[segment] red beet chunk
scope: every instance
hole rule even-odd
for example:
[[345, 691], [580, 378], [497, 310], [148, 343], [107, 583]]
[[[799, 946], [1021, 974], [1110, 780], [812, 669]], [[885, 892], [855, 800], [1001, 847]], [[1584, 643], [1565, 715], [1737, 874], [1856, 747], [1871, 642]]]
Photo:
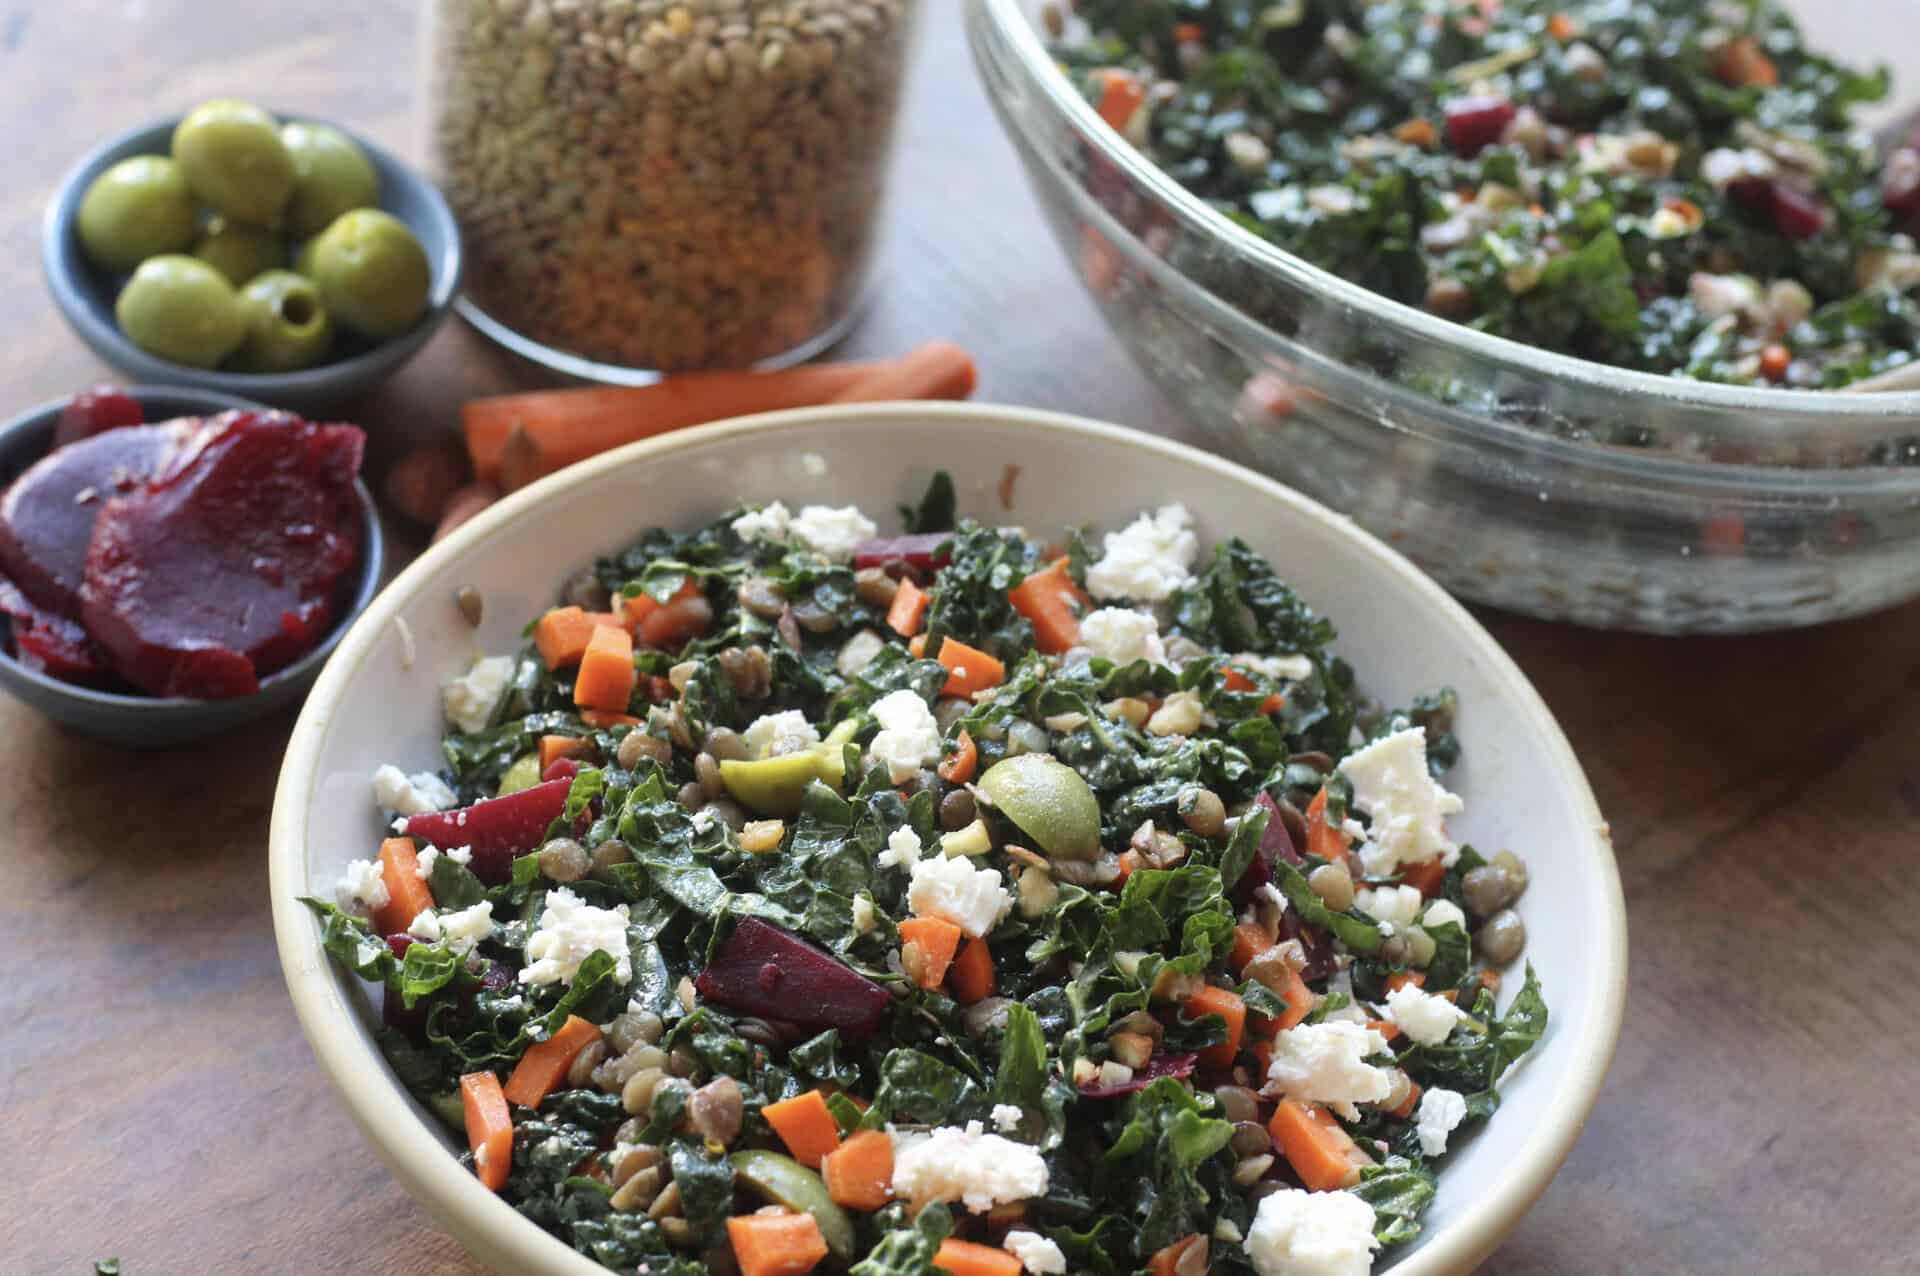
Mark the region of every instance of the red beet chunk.
[[552, 781], [562, 779], [571, 780], [582, 768], [581, 763], [575, 758], [558, 758], [544, 769], [541, 776], [542, 781]]
[[879, 567], [900, 563], [916, 571], [931, 572], [946, 564], [947, 556], [938, 552], [950, 538], [951, 533], [927, 533], [869, 540], [855, 547], [854, 560], [856, 568]]
[[64, 681], [87, 685], [100, 685], [110, 680], [110, 672], [101, 664], [89, 638], [77, 622], [37, 607], [10, 581], [0, 577], [0, 612], [9, 618], [14, 655], [26, 667]]
[[1826, 210], [1817, 197], [1785, 183], [1776, 181], [1773, 186], [1770, 211], [1776, 230], [1789, 238], [1797, 240], [1810, 239], [1824, 229], [1827, 219]]
[[285, 666], [314, 645], [332, 623], [341, 586], [360, 556], [360, 519], [352, 483], [360, 465], [365, 436], [354, 426], [313, 424], [285, 413], [235, 412], [214, 418], [144, 486], [108, 501], [94, 525], [82, 597], [82, 620], [126, 679], [151, 694], [215, 698], [253, 693], [261, 677]]
[[29, 468], [0, 497], [0, 565], [34, 604], [56, 614], [76, 618], [81, 614], [80, 592], [84, 579], [89, 541], [98, 515], [110, 498], [133, 489], [157, 471], [192, 441], [198, 422], [178, 421], [152, 426], [117, 429], [54, 451]]
[[1513, 104], [1505, 99], [1485, 97], [1456, 98], [1444, 105], [1445, 126], [1449, 144], [1456, 153], [1465, 157], [1471, 157], [1487, 146], [1497, 142], [1517, 112]]
[[1268, 821], [1253, 859], [1233, 889], [1236, 900], [1245, 904], [1259, 887], [1270, 883], [1273, 879], [1273, 864], [1280, 859], [1296, 866], [1304, 862], [1280, 814], [1277, 803], [1263, 790], [1255, 799], [1256, 808], [1267, 813]]
[[111, 385], [101, 385], [73, 396], [57, 421], [51, 446], [59, 448], [110, 430], [144, 424], [144, 412], [140, 404], [123, 390]]
[[563, 814], [572, 779], [559, 777], [502, 797], [481, 800], [466, 808], [415, 815], [407, 818], [404, 833], [443, 850], [471, 846], [473, 857], [468, 867], [484, 882], [497, 885], [510, 879], [513, 858], [538, 848], [552, 822]]
[[1165, 1054], [1152, 1056], [1143, 1067], [1135, 1071], [1131, 1080], [1116, 1086], [1100, 1086], [1082, 1087], [1079, 1093], [1088, 1098], [1103, 1098], [1116, 1097], [1144, 1089], [1152, 1082], [1162, 1077], [1186, 1078], [1190, 1076], [1196, 1067], [1198, 1056], [1193, 1053], [1171, 1055]]
[[885, 989], [828, 954], [784, 930], [754, 918], [741, 919], [694, 985], [700, 996], [729, 1009], [787, 1020], [808, 1029], [836, 1028], [855, 1037], [869, 1036], [880, 1022], [890, 999]]

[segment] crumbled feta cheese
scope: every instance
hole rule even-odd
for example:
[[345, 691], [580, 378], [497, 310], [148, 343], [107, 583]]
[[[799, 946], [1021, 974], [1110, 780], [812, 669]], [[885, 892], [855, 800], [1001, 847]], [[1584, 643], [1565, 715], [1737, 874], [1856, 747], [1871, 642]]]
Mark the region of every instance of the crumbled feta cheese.
[[393, 764], [383, 764], [373, 773], [372, 782], [376, 801], [382, 809], [404, 816], [446, 809], [456, 804], [456, 795], [439, 777], [427, 771], [408, 776]]
[[1778, 173], [1778, 166], [1772, 157], [1759, 150], [1750, 148], [1717, 148], [1707, 151], [1701, 158], [1699, 169], [1701, 176], [1715, 191], [1723, 193], [1736, 182], [1772, 180]]
[[923, 844], [915, 831], [909, 826], [904, 825], [889, 834], [886, 848], [876, 856], [876, 866], [881, 868], [900, 867], [911, 867], [919, 861], [923, 848]]
[[873, 928], [876, 919], [873, 901], [869, 895], [862, 893], [853, 898], [851, 906], [851, 923], [856, 934], [865, 934]]
[[1436, 928], [1448, 925], [1459, 926], [1463, 931], [1467, 929], [1467, 920], [1463, 911], [1449, 900], [1439, 899], [1428, 906], [1422, 919], [1422, 925], [1430, 931]]
[[1389, 993], [1385, 1001], [1387, 1017], [1419, 1045], [1435, 1045], [1445, 1040], [1465, 1015], [1454, 1003], [1411, 983], [1407, 983]]
[[1363, 888], [1355, 893], [1355, 906], [1380, 922], [1388, 924], [1396, 930], [1411, 926], [1418, 919], [1424, 898], [1417, 888], [1403, 885], [1395, 886], [1390, 885], [1371, 889]]
[[339, 906], [346, 911], [362, 916], [384, 907], [391, 901], [380, 864], [368, 860], [355, 859], [348, 864], [336, 889]]
[[1346, 757], [1338, 767], [1353, 785], [1354, 805], [1369, 817], [1368, 838], [1359, 850], [1363, 866], [1370, 875], [1390, 875], [1406, 864], [1423, 862], [1438, 856], [1449, 866], [1458, 858], [1458, 848], [1446, 835], [1443, 817], [1463, 810], [1462, 800], [1435, 783], [1428, 769], [1424, 727], [1414, 727], [1391, 734]]
[[1098, 1085], [1106, 1089], [1114, 1089], [1129, 1084], [1133, 1079], [1134, 1073], [1131, 1067], [1113, 1060], [1107, 1060], [1100, 1063], [1097, 1076]]
[[624, 984], [633, 977], [627, 938], [628, 907], [624, 904], [608, 910], [587, 904], [570, 890], [563, 887], [549, 891], [538, 928], [528, 939], [524, 952], [531, 963], [518, 973], [521, 983], [547, 984], [554, 983], [571, 984], [584, 960], [597, 950], [616, 958], [615, 981]]
[[851, 560], [858, 545], [877, 535], [877, 525], [854, 506], [835, 507], [808, 505], [792, 518], [789, 529], [793, 536], [824, 557], [838, 561]]
[[918, 916], [942, 918], [959, 927], [968, 937], [983, 938], [1006, 916], [1012, 905], [1012, 897], [1002, 884], [1002, 875], [995, 869], [975, 866], [970, 859], [936, 856], [913, 863], [908, 899], [912, 911]]
[[818, 731], [800, 710], [789, 710], [759, 717], [744, 732], [744, 741], [755, 759], [760, 759], [802, 752], [821, 741]]
[[972, 1121], [965, 1128], [939, 1127], [926, 1134], [896, 1136], [893, 1187], [896, 1196], [917, 1203], [958, 1201], [973, 1213], [984, 1213], [999, 1205], [1043, 1195], [1048, 1189], [1048, 1169], [1037, 1148], [984, 1132], [981, 1122]]
[[1102, 600], [1123, 598], [1147, 601], [1163, 600], [1191, 577], [1191, 568], [1198, 555], [1198, 541], [1191, 528], [1191, 516], [1184, 506], [1175, 502], [1152, 513], [1144, 513], [1118, 533], [1107, 533], [1103, 538], [1104, 556], [1087, 570], [1087, 583], [1090, 594]]
[[1004, 1250], [1018, 1258], [1026, 1271], [1034, 1276], [1064, 1276], [1068, 1269], [1066, 1258], [1057, 1244], [1048, 1238], [1029, 1230], [1015, 1229], [1008, 1232], [1003, 1241]]
[[1372, 1266], [1372, 1252], [1380, 1246], [1374, 1235], [1374, 1210], [1367, 1202], [1349, 1192], [1314, 1192], [1285, 1189], [1263, 1197], [1245, 1238], [1245, 1248], [1259, 1276], [1368, 1276]]
[[455, 950], [462, 953], [469, 952], [479, 943], [491, 937], [494, 925], [492, 918], [492, 902], [483, 900], [465, 909], [441, 912], [437, 918], [444, 937]]
[[995, 1104], [991, 1111], [991, 1116], [998, 1131], [1002, 1133], [1011, 1133], [1018, 1129], [1023, 1117], [1022, 1109], [1015, 1105], [1007, 1104]]
[[1314, 671], [1313, 662], [1304, 655], [1264, 656], [1252, 653], [1240, 653], [1230, 658], [1229, 664], [1244, 667], [1264, 674], [1278, 681], [1298, 682], [1308, 679]]
[[887, 766], [890, 778], [895, 783], [905, 783], [924, 767], [940, 761], [942, 742], [939, 725], [926, 702], [915, 691], [903, 689], [889, 693], [872, 705], [871, 712], [881, 729], [868, 747], [869, 754]]
[[1388, 1096], [1392, 1083], [1387, 1071], [1364, 1062], [1370, 1056], [1388, 1053], [1388, 1041], [1376, 1030], [1352, 1022], [1328, 1021], [1315, 1024], [1302, 1024], [1280, 1033], [1274, 1040], [1274, 1050], [1268, 1074], [1268, 1090], [1299, 1100], [1326, 1103], [1350, 1119], [1357, 1116], [1356, 1103], [1376, 1103]]
[[429, 845], [418, 852], [415, 873], [416, 877], [423, 881], [429, 880], [433, 865], [441, 855], [441, 851]]
[[761, 509], [745, 513], [732, 520], [731, 527], [735, 534], [745, 541], [774, 540], [785, 540], [789, 534], [792, 517], [790, 512], [782, 502], [775, 500]]
[[448, 722], [462, 732], [473, 733], [485, 730], [512, 677], [514, 666], [512, 657], [487, 657], [475, 663], [466, 674], [447, 683], [442, 692], [444, 716]]
[[1449, 1134], [1462, 1123], [1467, 1111], [1464, 1097], [1458, 1092], [1442, 1088], [1430, 1088], [1423, 1093], [1416, 1115], [1416, 1129], [1424, 1156], [1437, 1157], [1446, 1152]]
[[463, 866], [470, 866], [473, 854], [472, 846], [468, 845], [452, 848], [444, 852], [448, 858]]
[[1150, 611], [1122, 608], [1101, 608], [1090, 613], [1081, 621], [1080, 642], [1094, 655], [1122, 666], [1143, 659], [1157, 664], [1165, 661], [1165, 647], [1158, 633], [1157, 621]]
[[426, 943], [437, 943], [443, 938], [443, 930], [436, 912], [429, 908], [422, 911], [415, 916], [408, 928], [407, 935]]

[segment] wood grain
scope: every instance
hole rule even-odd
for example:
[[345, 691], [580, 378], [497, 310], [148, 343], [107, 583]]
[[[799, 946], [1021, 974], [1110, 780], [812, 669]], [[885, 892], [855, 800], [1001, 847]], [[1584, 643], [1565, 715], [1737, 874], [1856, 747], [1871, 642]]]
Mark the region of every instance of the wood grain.
[[[1628, 897], [1634, 950], [1629, 1020], [1604, 1098], [1560, 1177], [1486, 1271], [1493, 1273], [1875, 1273], [1920, 1268], [1917, 1122], [1906, 1096], [1920, 996], [1907, 972], [1920, 941], [1920, 895], [1909, 879], [1920, 850], [1920, 605], [1810, 632], [1711, 642], [1622, 637], [1487, 616], [1562, 719], [1611, 819]], [[203, 747], [132, 756], [65, 734], [10, 700], [0, 702], [0, 751], [11, 784], [0, 790], [0, 925], [6, 936], [0, 1019], [0, 1272], [77, 1273], [113, 1254], [133, 1273], [465, 1273], [479, 1270], [375, 1162], [325, 1083], [295, 1025], [281, 982], [265, 900], [264, 842], [285, 719]], [[37, 278], [38, 211], [62, 169], [98, 136], [213, 95], [238, 95], [345, 121], [406, 152], [414, 138], [416, 6], [395, 0], [264, 6], [241, 0], [0, 0], [0, 103], [10, 165], [0, 200], [0, 361], [11, 407], [54, 397], [106, 375], [62, 327]], [[1132, 368], [1064, 268], [972, 76], [952, 0], [934, 2], [908, 109], [880, 289], [846, 354], [885, 355], [932, 336], [962, 340], [981, 358], [984, 398], [1069, 410], [1187, 436], [1174, 408]], [[357, 416], [374, 432], [376, 461], [451, 419], [463, 396], [539, 382], [456, 324]], [[1843, 0], [1818, 6], [1819, 38], [1848, 56], [1897, 56], [1920, 84], [1920, 52], [1886, 33], [1913, 28], [1912, 1]]]

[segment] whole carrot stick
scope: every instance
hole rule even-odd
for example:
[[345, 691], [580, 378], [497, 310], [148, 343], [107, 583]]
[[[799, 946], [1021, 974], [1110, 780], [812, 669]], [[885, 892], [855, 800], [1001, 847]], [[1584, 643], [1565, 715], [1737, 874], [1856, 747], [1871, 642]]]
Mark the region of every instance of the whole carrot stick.
[[891, 400], [964, 399], [971, 394], [977, 381], [977, 370], [971, 355], [951, 342], [934, 341], [924, 344], [888, 364], [877, 366], [873, 372], [833, 396], [829, 401], [837, 403], [877, 402]]

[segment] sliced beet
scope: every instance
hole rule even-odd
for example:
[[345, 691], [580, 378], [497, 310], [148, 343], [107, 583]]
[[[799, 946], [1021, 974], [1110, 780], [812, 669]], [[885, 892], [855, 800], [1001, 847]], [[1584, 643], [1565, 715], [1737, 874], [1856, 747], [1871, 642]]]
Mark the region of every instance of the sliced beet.
[[72, 396], [56, 422], [52, 446], [59, 448], [110, 430], [144, 424], [144, 410], [137, 400], [116, 386], [101, 385]]
[[1275, 800], [1263, 790], [1256, 796], [1255, 807], [1268, 813], [1268, 821], [1254, 857], [1241, 877], [1232, 887], [1235, 899], [1244, 905], [1260, 887], [1273, 881], [1273, 865], [1280, 860], [1296, 865], [1303, 863], [1299, 850], [1295, 846]]
[[552, 781], [560, 779], [570, 779], [582, 769], [582, 765], [576, 758], [557, 758], [544, 769], [541, 775], [542, 781]]
[[947, 562], [947, 556], [938, 552], [951, 537], [951, 532], [906, 535], [865, 541], [855, 547], [854, 560], [856, 568], [879, 567], [900, 563], [916, 571], [932, 572]]
[[16, 659], [29, 668], [61, 680], [84, 685], [101, 685], [111, 681], [111, 673], [101, 662], [92, 643], [79, 623], [36, 606], [9, 580], [0, 577], [0, 613], [9, 619], [12, 645]]
[[700, 996], [729, 1009], [786, 1020], [807, 1029], [836, 1028], [857, 1038], [869, 1035], [877, 1028], [890, 1000], [886, 990], [837, 959], [784, 930], [756, 918], [741, 919], [694, 984]]
[[559, 777], [501, 797], [481, 800], [466, 808], [419, 814], [406, 818], [404, 833], [443, 850], [470, 846], [473, 857], [468, 867], [485, 883], [496, 884], [510, 880], [513, 858], [538, 848], [553, 820], [562, 816], [572, 779]]
[[79, 618], [89, 541], [98, 515], [110, 498], [136, 488], [193, 440], [199, 422], [183, 420], [156, 425], [124, 428], [78, 441], [48, 454], [19, 477], [0, 498], [0, 565], [34, 604], [58, 615]]
[[1163, 1077], [1187, 1078], [1192, 1074], [1197, 1064], [1198, 1055], [1193, 1053], [1155, 1055], [1142, 1067], [1134, 1072], [1131, 1080], [1115, 1086], [1084, 1086], [1080, 1088], [1081, 1095], [1090, 1098], [1104, 1098], [1115, 1097], [1142, 1090], [1154, 1081]]
[[1807, 240], [1818, 234], [1825, 228], [1828, 218], [1827, 210], [1819, 197], [1776, 179], [1772, 196], [1771, 213], [1774, 224], [1781, 234], [1795, 240]]
[[[92, 527], [80, 617], [127, 681], [153, 694], [215, 698], [252, 693], [261, 677], [285, 666], [316, 644], [332, 623], [342, 585], [360, 556], [360, 517], [353, 485], [365, 445], [357, 426], [314, 424], [289, 414], [236, 412], [213, 418], [144, 485], [108, 501]], [[114, 430], [97, 441], [109, 442], [131, 432]]]
[[1329, 937], [1317, 928], [1307, 924], [1290, 902], [1282, 912], [1280, 924], [1282, 937], [1300, 941], [1306, 959], [1300, 973], [1305, 981], [1319, 981], [1333, 973], [1335, 953]]
[[1491, 97], [1464, 97], [1448, 101], [1444, 106], [1444, 122], [1449, 145], [1459, 155], [1470, 158], [1485, 147], [1498, 141], [1517, 113], [1516, 107], [1508, 100]]

